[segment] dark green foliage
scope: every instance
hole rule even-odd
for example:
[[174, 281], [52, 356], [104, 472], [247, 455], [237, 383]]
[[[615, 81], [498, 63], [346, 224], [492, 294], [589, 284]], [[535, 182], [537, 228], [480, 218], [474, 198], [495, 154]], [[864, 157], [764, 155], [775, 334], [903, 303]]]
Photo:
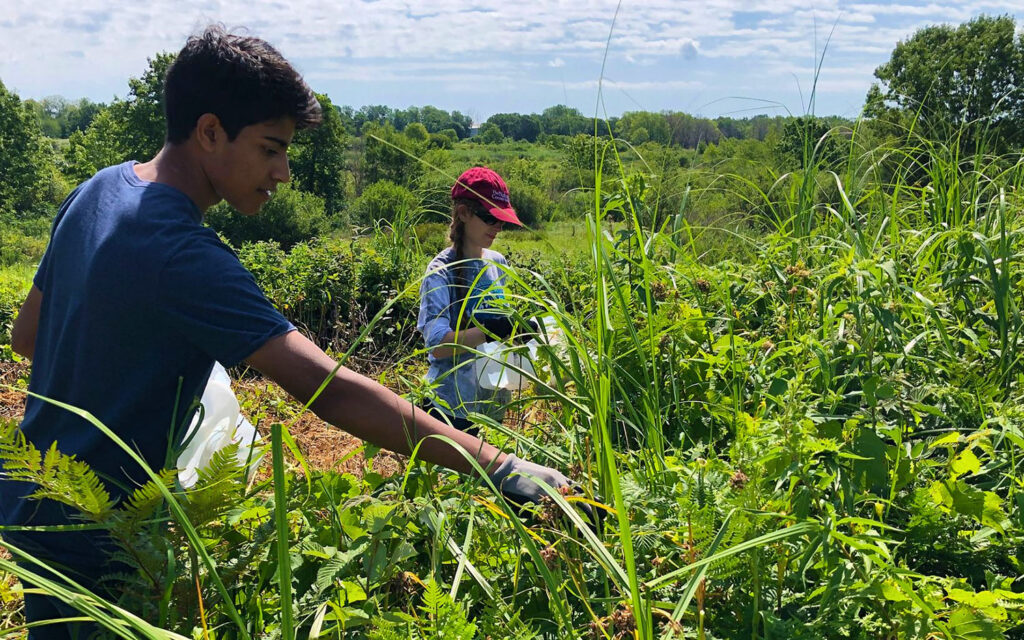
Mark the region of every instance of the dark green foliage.
[[546, 108], [539, 117], [541, 129], [544, 133], [549, 134], [571, 136], [582, 133], [593, 133], [594, 124], [592, 119], [584, 117], [580, 110], [562, 105]]
[[85, 98], [74, 101], [70, 101], [61, 96], [49, 96], [39, 101], [31, 100], [26, 100], [26, 104], [31, 107], [39, 119], [43, 134], [52, 138], [67, 138], [76, 131], [84, 131], [96, 116], [106, 106], [101, 103], [95, 103]]
[[832, 119], [819, 118], [812, 116], [803, 116], [790, 120], [785, 124], [782, 136], [777, 146], [781, 168], [801, 168], [813, 165], [835, 171], [841, 171], [848, 154], [847, 140], [851, 134], [851, 129]]
[[510, 178], [506, 180], [512, 205], [521, 221], [527, 226], [533, 226], [549, 220], [553, 204], [543, 189], [520, 178]]
[[236, 211], [225, 202], [216, 205], [206, 212], [205, 222], [237, 247], [250, 241], [273, 240], [286, 248], [324, 233], [330, 225], [324, 210], [324, 203], [319, 197], [296, 189], [287, 184], [281, 184], [272, 198], [263, 206], [257, 215], [247, 216]]
[[346, 160], [344, 155], [348, 141], [340, 116], [328, 97], [322, 94], [316, 94], [324, 117], [319, 127], [298, 131], [288, 155], [295, 188], [322, 198], [327, 216], [333, 216], [340, 211], [345, 202], [345, 178]]
[[57, 172], [53, 150], [45, 140], [39, 128], [38, 120], [30, 107], [22, 103], [18, 95], [11, 92], [0, 81], [0, 219], [7, 215], [21, 219], [49, 213], [48, 209], [64, 197], [64, 185]]
[[614, 130], [615, 135], [637, 145], [650, 141], [668, 145], [672, 140], [672, 130], [669, 122], [663, 114], [641, 111], [624, 113], [618, 120]]
[[891, 107], [902, 120], [904, 128], [916, 120], [916, 129], [927, 137], [936, 140], [959, 136], [966, 150], [974, 150], [983, 138], [991, 141], [983, 146], [999, 152], [1017, 147], [1024, 141], [1024, 96], [1019, 89], [1024, 83], [1024, 37], [1017, 35], [1014, 19], [1009, 16], [994, 17], [981, 16], [958, 26], [941, 25], [924, 28], [896, 46], [889, 60], [874, 71], [879, 81], [868, 94], [867, 115], [894, 120], [886, 114]]
[[541, 132], [541, 125], [540, 118], [535, 115], [526, 115], [514, 113], [499, 113], [491, 116], [487, 121], [498, 126], [503, 136], [513, 140], [523, 140], [534, 143]]
[[163, 102], [163, 84], [167, 71], [175, 58], [175, 54], [161, 53], [149, 60], [149, 66], [140, 78], [130, 78], [129, 83], [129, 95], [125, 100], [118, 99], [97, 113], [85, 131], [76, 131], [71, 134], [65, 153], [66, 174], [75, 182], [85, 181], [101, 168], [133, 159], [142, 162], [151, 159], [163, 146], [166, 130]]
[[367, 225], [371, 226], [379, 222], [390, 222], [399, 217], [413, 214], [417, 206], [417, 198], [409, 189], [387, 180], [382, 180], [374, 183], [365, 189], [349, 210], [350, 219], [353, 224], [362, 226]]
[[484, 144], [496, 144], [500, 143], [505, 139], [501, 129], [495, 124], [491, 122], [487, 122], [482, 125], [475, 139], [477, 141]]
[[364, 128], [363, 142], [364, 146], [360, 169], [359, 184], [362, 190], [377, 182], [386, 180], [402, 186], [409, 187], [413, 185], [423, 170], [417, 160], [426, 150], [426, 142], [412, 140], [389, 125], [381, 126], [370, 124]]

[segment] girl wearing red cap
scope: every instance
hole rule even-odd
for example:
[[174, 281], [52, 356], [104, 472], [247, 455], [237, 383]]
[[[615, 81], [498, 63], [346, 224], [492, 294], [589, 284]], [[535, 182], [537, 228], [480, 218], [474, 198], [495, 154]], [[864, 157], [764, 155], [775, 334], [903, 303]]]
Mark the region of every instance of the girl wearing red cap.
[[418, 326], [427, 346], [429, 363], [428, 380], [436, 385], [436, 397], [427, 409], [437, 417], [464, 431], [475, 434], [477, 430], [467, 416], [470, 412], [487, 415], [500, 422], [509, 399], [509, 391], [484, 389], [480, 385], [473, 362], [473, 349], [487, 341], [509, 339], [515, 330], [515, 321], [495, 309], [495, 301], [503, 298], [504, 268], [508, 265], [503, 255], [489, 248], [505, 224], [523, 226], [511, 205], [507, 185], [497, 173], [485, 167], [474, 167], [463, 173], [452, 187], [452, 217], [449, 234], [452, 245], [438, 254], [429, 265], [421, 287]]

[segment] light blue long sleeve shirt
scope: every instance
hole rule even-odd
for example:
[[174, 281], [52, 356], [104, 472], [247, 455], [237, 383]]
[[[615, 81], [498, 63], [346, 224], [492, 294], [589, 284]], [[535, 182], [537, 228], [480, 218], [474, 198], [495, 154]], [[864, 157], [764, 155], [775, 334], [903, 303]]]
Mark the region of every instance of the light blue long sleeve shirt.
[[[502, 267], [507, 266], [507, 261], [500, 253], [485, 248], [482, 259], [458, 262], [453, 249], [449, 248], [438, 254], [429, 265], [420, 289], [420, 306], [417, 327], [424, 337], [428, 353], [428, 381], [437, 384], [434, 404], [448, 415], [464, 419], [470, 411], [487, 415], [500, 422], [510, 398], [509, 391], [481, 389], [473, 353], [461, 353], [454, 357], [440, 358], [434, 356], [432, 350], [443, 343], [444, 336], [455, 330], [462, 303], [458, 298], [457, 282], [467, 288], [472, 285], [472, 294], [467, 294], [465, 308], [468, 315], [483, 315], [494, 305], [494, 301], [504, 298], [504, 274]], [[459, 326], [460, 331], [470, 328], [471, 324], [465, 318]]]

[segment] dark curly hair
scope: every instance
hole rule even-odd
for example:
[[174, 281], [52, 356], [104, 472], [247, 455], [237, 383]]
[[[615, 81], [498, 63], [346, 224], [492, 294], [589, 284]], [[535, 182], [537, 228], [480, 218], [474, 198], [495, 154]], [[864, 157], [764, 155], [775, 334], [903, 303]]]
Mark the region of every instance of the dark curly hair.
[[260, 38], [227, 33], [222, 25], [210, 25], [202, 34], [190, 37], [168, 71], [165, 82], [165, 109], [167, 125], [166, 141], [175, 145], [188, 139], [201, 115], [211, 113], [217, 116], [230, 140], [234, 140], [243, 127], [288, 116], [294, 120], [298, 129], [318, 126], [322, 117], [320, 105], [315, 95], [299, 74], [277, 50]]

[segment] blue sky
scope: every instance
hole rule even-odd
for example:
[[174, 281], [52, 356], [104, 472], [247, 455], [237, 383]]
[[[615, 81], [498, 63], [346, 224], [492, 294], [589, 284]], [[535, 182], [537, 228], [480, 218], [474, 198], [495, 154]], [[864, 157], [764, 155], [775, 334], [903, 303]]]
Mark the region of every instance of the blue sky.
[[[766, 4], [734, 0], [624, 0], [619, 8], [613, 0], [510, 1], [506, 0], [153, 0], [149, 2], [98, 0], [4, 0], [0, 20], [0, 80], [27, 99], [56, 94], [102, 101], [126, 94], [128, 77], [142, 74], [148, 57], [159, 51], [178, 51], [187, 36], [214, 20], [265, 38], [292, 60], [315, 90], [327, 93], [338, 104], [434, 105], [446, 110], [457, 109], [481, 121], [497, 111], [538, 112], [559, 102], [577, 107], [585, 114], [617, 115], [629, 110], [680, 110], [708, 116], [805, 112], [812, 84], [814, 65], [828, 42], [817, 90], [815, 113], [856, 116], [870, 85], [874, 68], [887, 60], [894, 45], [924, 26], [941, 23], [958, 24], [980, 14], [1011, 14], [1024, 28], [1024, 0], [903, 0], [899, 2], [849, 2], [841, 0], [775, 0]], [[597, 87], [605, 63], [600, 106]]]

